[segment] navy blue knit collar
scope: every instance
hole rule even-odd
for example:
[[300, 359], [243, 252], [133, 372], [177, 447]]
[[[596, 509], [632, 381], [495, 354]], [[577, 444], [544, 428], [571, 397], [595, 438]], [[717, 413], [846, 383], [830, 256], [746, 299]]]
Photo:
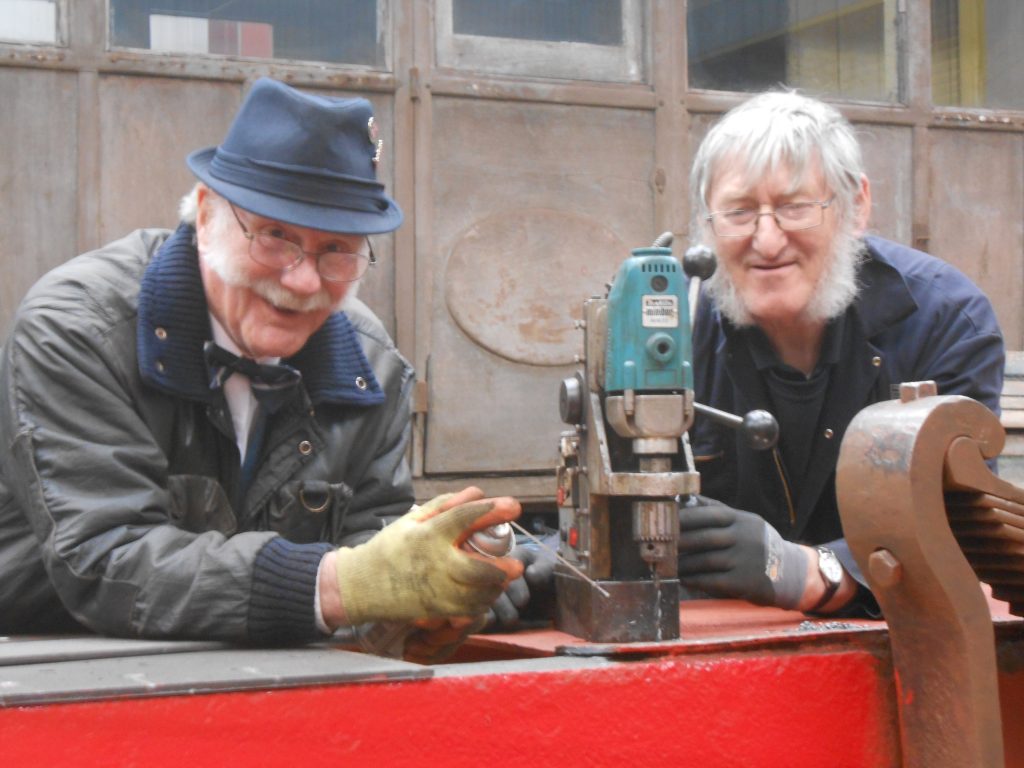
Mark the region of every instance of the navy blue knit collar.
[[[154, 255], [142, 279], [138, 304], [137, 349], [140, 373], [146, 383], [172, 395], [208, 402], [214, 399], [203, 355], [203, 344], [212, 337], [207, 306], [199, 268], [193, 227], [182, 224]], [[358, 336], [346, 315], [340, 312], [333, 314], [296, 355], [283, 361], [299, 370], [312, 404], [325, 402], [363, 406], [381, 404], [384, 400], [384, 394], [361, 347]]]

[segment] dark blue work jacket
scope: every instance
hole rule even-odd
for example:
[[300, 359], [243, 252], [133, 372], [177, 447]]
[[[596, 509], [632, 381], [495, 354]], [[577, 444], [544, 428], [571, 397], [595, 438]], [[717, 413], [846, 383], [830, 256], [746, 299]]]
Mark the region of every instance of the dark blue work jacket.
[[[788, 540], [811, 544], [832, 542], [848, 570], [860, 576], [843, 542], [835, 491], [835, 473], [841, 441], [852, 418], [867, 405], [896, 397], [901, 382], [935, 380], [939, 394], [959, 394], [977, 399], [998, 414], [1004, 364], [1003, 340], [990, 301], [968, 278], [949, 264], [916, 250], [875, 237], [867, 237], [867, 257], [858, 273], [861, 289], [833, 342], [840, 344], [817, 423], [809, 426], [814, 435], [806, 470], [799, 476], [790, 475], [778, 449], [759, 452], [748, 448], [732, 430], [698, 417], [690, 434], [704, 495], [761, 515]], [[740, 415], [757, 408], [773, 411], [768, 388], [754, 362], [748, 342], [749, 330], [738, 329], [722, 317], [711, 300], [702, 295], [694, 328], [695, 400]]]

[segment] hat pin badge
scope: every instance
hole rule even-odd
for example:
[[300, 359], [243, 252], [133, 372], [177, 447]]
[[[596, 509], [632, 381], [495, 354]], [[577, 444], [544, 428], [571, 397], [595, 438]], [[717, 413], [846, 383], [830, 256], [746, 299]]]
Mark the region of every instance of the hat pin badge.
[[379, 138], [379, 129], [374, 117], [368, 118], [367, 129], [368, 138], [371, 145], [375, 146], [375, 153], [372, 158], [372, 162], [375, 166], [379, 163], [381, 156], [383, 144], [383, 140]]

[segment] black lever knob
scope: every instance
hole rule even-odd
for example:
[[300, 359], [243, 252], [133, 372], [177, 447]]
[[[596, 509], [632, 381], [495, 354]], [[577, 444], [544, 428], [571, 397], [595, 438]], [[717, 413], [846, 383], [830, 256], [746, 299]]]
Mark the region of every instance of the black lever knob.
[[757, 409], [750, 411], [742, 417], [701, 404], [694, 403], [695, 411], [718, 423], [737, 430], [742, 434], [747, 441], [749, 446], [755, 450], [766, 450], [774, 447], [777, 443], [779, 435], [779, 429], [778, 424], [774, 416], [765, 410]]
[[683, 259], [683, 268], [686, 275], [691, 278], [695, 277], [704, 280], [709, 279], [715, 272], [717, 265], [717, 258], [711, 249], [703, 245], [695, 245], [686, 250]]

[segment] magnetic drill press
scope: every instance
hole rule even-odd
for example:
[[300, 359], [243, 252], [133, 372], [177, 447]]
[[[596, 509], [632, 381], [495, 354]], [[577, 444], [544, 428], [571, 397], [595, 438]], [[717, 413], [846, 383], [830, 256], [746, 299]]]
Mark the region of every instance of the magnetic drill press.
[[678, 575], [679, 500], [686, 495], [699, 493], [700, 485], [686, 435], [696, 413], [740, 431], [756, 449], [773, 447], [778, 437], [778, 425], [768, 412], [754, 410], [742, 418], [694, 402], [690, 304], [696, 300], [698, 285], [715, 271], [715, 256], [709, 249], [698, 246], [687, 250], [682, 263], [671, 254], [671, 233], [664, 233], [652, 247], [635, 249], [619, 268], [606, 296], [590, 298], [583, 303], [584, 369], [561, 383], [560, 418], [574, 428], [561, 434], [557, 480], [559, 512], [559, 554], [564, 562], [556, 567], [556, 627], [570, 634], [600, 643], [678, 640], [680, 589]]
[[565, 632], [599, 642], [659, 641], [679, 638], [679, 586], [677, 574], [678, 496], [699, 491], [699, 475], [691, 469], [680, 469], [679, 453], [682, 439], [693, 420], [693, 376], [687, 277], [670, 248], [657, 245], [633, 250], [620, 267], [606, 297], [586, 299], [583, 306], [584, 369], [561, 383], [560, 402], [561, 420], [575, 427], [561, 436], [558, 482], [560, 555], [575, 568], [556, 568], [556, 626]]

